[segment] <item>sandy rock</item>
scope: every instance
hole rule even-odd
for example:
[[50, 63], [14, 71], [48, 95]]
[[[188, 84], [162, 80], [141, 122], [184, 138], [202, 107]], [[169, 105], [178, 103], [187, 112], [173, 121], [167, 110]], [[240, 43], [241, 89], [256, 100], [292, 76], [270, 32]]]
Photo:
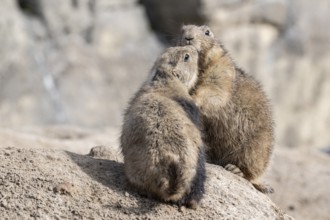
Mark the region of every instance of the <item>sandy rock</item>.
[[100, 152], [96, 151], [93, 155], [97, 156], [101, 156], [106, 154], [108, 146], [112, 148], [111, 155], [120, 161], [121, 155], [118, 147], [119, 133], [118, 128], [110, 127], [98, 130], [96, 129], [89, 129], [65, 125], [67, 126], [52, 126], [40, 128], [41, 127], [28, 127], [15, 130], [11, 129], [0, 129], [0, 149], [11, 146], [21, 146], [27, 148], [59, 149], [81, 154], [88, 154], [93, 146], [104, 146], [107, 148]]
[[[320, 220], [327, 219], [330, 214], [327, 204], [329, 204], [329, 188], [327, 184], [330, 180], [330, 158], [328, 154], [310, 149], [289, 149], [285, 147], [276, 146], [273, 159], [267, 172], [263, 179], [264, 182], [270, 185], [275, 189], [275, 193], [268, 196], [276, 205], [290, 215], [298, 219], [311, 219]], [[59, 158], [63, 158], [63, 152], [62, 150], [83, 159], [84, 163], [88, 160], [97, 161], [114, 161], [122, 166], [123, 159], [120, 152], [118, 140], [119, 136], [119, 132], [118, 128], [110, 127], [106, 129], [89, 129], [72, 126], [50, 126], [48, 127], [26, 127], [19, 130], [5, 129], [0, 129], [0, 155], [8, 159], [16, 152], [12, 147], [15, 146], [21, 146], [17, 153], [23, 152], [22, 157], [28, 152], [37, 152], [44, 156], [44, 151], [51, 156], [46, 156], [50, 161], [44, 158], [42, 164], [52, 164], [53, 157], [51, 152], [57, 152]], [[225, 202], [227, 198], [233, 199], [234, 204], [238, 203], [231, 197], [246, 198], [255, 205], [254, 197], [249, 197], [250, 192], [255, 196], [254, 188], [243, 179], [231, 175], [220, 167], [209, 165], [208, 172], [208, 193], [211, 197], [205, 196], [202, 207], [218, 205], [220, 207], [226, 207], [231, 210], [235, 210], [233, 206]], [[80, 185], [76, 185], [76, 179], [69, 174], [49, 186], [49, 190], [59, 196], [62, 192], [68, 196], [79, 193]], [[132, 195], [137, 195], [135, 191], [125, 187], [121, 195], [133, 199]], [[0, 173], [2, 177], [7, 175], [6, 166], [0, 162]], [[7, 200], [1, 200], [0, 196], [0, 206], [8, 207], [10, 206]], [[8, 176], [15, 182], [22, 178], [16, 174]], [[28, 165], [27, 161], [35, 161], [32, 155], [29, 159], [21, 159]], [[233, 194], [223, 189], [229, 189], [235, 192], [237, 191], [239, 195]], [[42, 174], [52, 175], [53, 171], [48, 170]], [[66, 162], [62, 165], [48, 165], [55, 167], [67, 166]], [[31, 167], [29, 175], [35, 175]], [[0, 186], [4, 184], [4, 177], [0, 182]], [[241, 200], [239, 204], [245, 204], [246, 200]], [[213, 194], [220, 194], [213, 200]], [[242, 184], [246, 186], [241, 192]], [[63, 175], [59, 171], [56, 175]], [[118, 203], [118, 207], [122, 207], [122, 205]], [[90, 171], [90, 173], [98, 173], [96, 172]], [[240, 209], [240, 206], [234, 206]], [[242, 193], [242, 197], [238, 196]], [[166, 206], [168, 210], [170, 206]]]
[[329, 219], [330, 213], [328, 206], [330, 203], [330, 193], [328, 184], [330, 181], [330, 155], [314, 150], [305, 150], [289, 149], [278, 147], [275, 153], [271, 168], [265, 177], [274, 188], [276, 192], [269, 196], [278, 206], [297, 219], [317, 219], [321, 220], [325, 219]]
[[92, 148], [89, 153], [88, 156], [90, 156], [96, 158], [109, 159], [113, 159], [117, 157], [117, 152], [115, 152], [113, 148], [101, 145], [102, 146], [97, 146]]
[[0, 199], [1, 203], [0, 210], [3, 218], [14, 219], [20, 218], [29, 219], [65, 218], [74, 219], [85, 219], [89, 218], [104, 219], [130, 219], [134, 218], [143, 219], [223, 219], [291, 219], [273, 203], [267, 196], [255, 190], [247, 181], [232, 174], [217, 166], [207, 165], [207, 173], [206, 194], [201, 207], [196, 210], [184, 209], [180, 211], [177, 207], [139, 196], [135, 190], [129, 187], [123, 174], [123, 164], [114, 160], [97, 159], [65, 151], [41, 149], [24, 149], [9, 147], [0, 152]]

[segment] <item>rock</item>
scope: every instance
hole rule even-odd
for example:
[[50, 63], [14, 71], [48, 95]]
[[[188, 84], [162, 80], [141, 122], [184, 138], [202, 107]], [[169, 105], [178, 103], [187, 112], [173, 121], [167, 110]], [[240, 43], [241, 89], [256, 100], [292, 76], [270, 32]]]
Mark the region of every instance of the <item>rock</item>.
[[[121, 156], [120, 151], [118, 148], [119, 145], [118, 140], [119, 133], [118, 128], [110, 127], [103, 129], [97, 129], [93, 130], [79, 127], [65, 125], [67, 126], [50, 126], [41, 128], [39, 127], [33, 127], [21, 128], [20, 130], [4, 129], [0, 129], [0, 149], [11, 146], [22, 146], [26, 148], [37, 148], [56, 149], [60, 149], [82, 154], [88, 154], [93, 146], [99, 146], [103, 145], [113, 147], [111, 152], [106, 148], [95, 148], [91, 153], [97, 157], [106, 159], [111, 156], [117, 158], [115, 159], [121, 161]], [[10, 155], [11, 151], [6, 151], [3, 153]]]
[[321, 151], [327, 154], [330, 154], [330, 147], [324, 147], [326, 148], [322, 148]]
[[171, 0], [166, 1], [158, 0], [140, 0], [140, 3], [145, 6], [147, 15], [151, 26], [156, 32], [160, 38], [162, 40], [166, 43], [173, 43], [180, 31], [182, 24], [198, 24], [200, 25], [206, 23], [206, 18], [202, 11], [202, 0], [187, 0], [183, 1]]
[[264, 22], [274, 26], [280, 29], [284, 29], [287, 24], [289, 17], [289, 12], [288, 2], [285, 0], [268, 0], [264, 1], [260, 0], [256, 2], [256, 5], [253, 9], [251, 17], [251, 21], [254, 22]]
[[330, 211], [327, 206], [330, 202], [328, 182], [330, 181], [330, 161], [329, 156], [315, 150], [309, 149], [304, 150], [300, 149], [289, 149], [282, 147], [277, 147], [275, 151], [274, 159], [272, 163], [271, 168], [265, 177], [274, 188], [276, 192], [270, 196], [271, 199], [289, 214], [298, 219], [328, 219], [330, 215]]
[[58, 44], [63, 44], [72, 38], [80, 37], [87, 40], [88, 36], [93, 24], [93, 15], [90, 7], [89, 0], [69, 1], [62, 1], [50, 0], [46, 2], [44, 1], [39, 1], [42, 16], [41, 18], [44, 22], [45, 27], [49, 33], [50, 37]]
[[[100, 181], [107, 187], [111, 182], [105, 182], [114, 177], [122, 178], [120, 174], [115, 174], [116, 167], [112, 171], [105, 168], [114, 160], [122, 170], [123, 158], [118, 147], [119, 132], [116, 128], [110, 127], [106, 129], [95, 130], [70, 126], [49, 126], [47, 127], [39, 127], [21, 128], [20, 132], [9, 129], [0, 129], [0, 167], [0, 186], [8, 187], [14, 183], [17, 187], [25, 184], [21, 175], [25, 170], [25, 166], [29, 167], [27, 174], [36, 174], [39, 184], [44, 186], [51, 196], [56, 197], [53, 188], [67, 182], [75, 185], [72, 189], [73, 198], [83, 190], [80, 186], [85, 184], [91, 187], [100, 186], [89, 181], [76, 185], [76, 178], [81, 176], [84, 170], [88, 168], [98, 170], [96, 172], [89, 170], [87, 173], [106, 173], [105, 180]], [[273, 159], [263, 181], [275, 189], [275, 193], [269, 195], [272, 201], [288, 214], [298, 219], [326, 219], [330, 214], [327, 204], [330, 202], [328, 197], [329, 191], [328, 183], [330, 179], [329, 165], [330, 161], [328, 155], [317, 150], [300, 148], [290, 149], [279, 146], [275, 146]], [[220, 167], [208, 165], [208, 193], [211, 197], [205, 196], [202, 208], [216, 205], [220, 207], [225, 206], [226, 198], [239, 196], [225, 191], [224, 187], [237, 192], [247, 198], [246, 193], [251, 193], [252, 186], [240, 178], [231, 175]], [[6, 172], [7, 166], [1, 162], [3, 158], [10, 163], [11, 158], [15, 158], [20, 155], [19, 159], [14, 159], [12, 166], [16, 163], [21, 165], [13, 172]], [[130, 199], [135, 199], [137, 195], [136, 191], [124, 187], [119, 190], [121, 196], [129, 195]], [[71, 166], [72, 159], [62, 155], [75, 155], [83, 160], [80, 166]], [[64, 176], [56, 182], [52, 180], [50, 184], [43, 185], [50, 181], [46, 175], [54, 178], [53, 170], [48, 169], [58, 169], [55, 174]], [[103, 193], [98, 202], [104, 206], [108, 200], [108, 194]], [[128, 207], [118, 199], [114, 206], [118, 209]], [[176, 209], [171, 206], [164, 206], [164, 213]], [[40, 169], [39, 166], [45, 166], [45, 170], [40, 175], [35, 173]], [[0, 198], [7, 198], [7, 193], [0, 191]], [[93, 200], [93, 196], [86, 198], [89, 203]], [[220, 194], [218, 198], [213, 199], [213, 194]], [[80, 169], [82, 173], [76, 174], [76, 168]], [[206, 212], [204, 219], [210, 218]], [[131, 203], [137, 205], [138, 199]], [[39, 194], [34, 197], [45, 197]], [[12, 146], [21, 146], [16, 149]], [[241, 190], [242, 183], [245, 187]], [[126, 208], [125, 212], [130, 213]], [[58, 152], [53, 154], [48, 152]], [[19, 172], [20, 168], [24, 171]], [[35, 152], [30, 154], [26, 152]], [[39, 157], [43, 158], [41, 162]], [[227, 208], [232, 210], [231, 206]], [[183, 213], [187, 210], [181, 210]]]
[[[218, 218], [225, 219], [231, 218], [249, 219], [253, 218], [262, 219], [291, 219], [282, 211], [265, 195], [255, 190], [252, 185], [243, 179], [232, 174], [217, 166], [207, 164], [207, 172], [206, 193], [201, 207], [196, 210], [185, 209], [180, 212], [176, 206], [141, 197], [136, 191], [128, 186], [123, 173], [123, 164], [114, 160], [99, 159], [59, 150], [39, 149], [8, 148], [12, 153], [9, 158], [0, 153], [0, 176], [4, 176], [4, 184], [0, 185], [1, 195], [6, 195], [6, 201], [1, 198], [2, 202], [0, 209], [3, 218], [15, 219], [20, 218], [30, 218], [31, 213], [40, 218], [69, 218], [126, 219], [138, 218], [199, 219], [214, 219]], [[20, 185], [11, 181], [8, 175], [19, 175]], [[33, 159], [33, 164], [24, 162], [24, 157], [28, 160]], [[48, 189], [54, 187], [54, 191]]]
[[[156, 56], [160, 53], [162, 47], [148, 27], [143, 8], [133, 1], [57, 1], [43, 1], [21, 0], [22, 4], [15, 4], [14, 1], [6, 0], [2, 3], [0, 23], [1, 39], [0, 70], [0, 106], [1, 126], [14, 126], [20, 124], [44, 124], [69, 123], [90, 126], [103, 126], [107, 124], [117, 125], [121, 123], [121, 113], [129, 98], [137, 89], [148, 73]], [[29, 9], [34, 5], [37, 9]]]
[[75, 191], [75, 187], [74, 184], [67, 181], [65, 181], [61, 183], [54, 187], [54, 190], [53, 188], [54, 193], [58, 193], [62, 195], [68, 195], [73, 196]]
[[90, 151], [88, 155], [89, 156], [96, 158], [109, 159], [114, 158], [114, 150], [108, 147], [104, 146], [95, 146], [97, 147], [93, 147]]

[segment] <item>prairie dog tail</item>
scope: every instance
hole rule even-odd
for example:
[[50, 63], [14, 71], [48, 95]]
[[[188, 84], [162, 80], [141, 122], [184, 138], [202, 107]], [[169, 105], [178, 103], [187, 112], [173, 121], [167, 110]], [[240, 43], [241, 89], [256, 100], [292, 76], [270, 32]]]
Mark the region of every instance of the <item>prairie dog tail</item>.
[[204, 183], [206, 178], [205, 173], [205, 155], [203, 150], [199, 152], [197, 160], [193, 167], [189, 167], [185, 164], [180, 163], [172, 160], [168, 165], [167, 169], [168, 173], [168, 184], [163, 185], [164, 187], [163, 196], [165, 201], [170, 201], [175, 203], [179, 205], [179, 206], [184, 205], [190, 208], [195, 209], [203, 196], [204, 192]]
[[182, 165], [175, 161], [171, 161], [168, 167], [168, 174], [169, 180], [166, 195], [167, 193], [168, 197], [166, 200], [176, 202], [182, 199], [185, 195], [189, 189], [190, 181], [189, 175], [186, 179], [187, 173], [185, 176], [185, 172], [182, 166]]
[[179, 204], [184, 204], [183, 200], [190, 192], [193, 179], [196, 173], [196, 162], [195, 162], [189, 158], [182, 158], [176, 154], [167, 152], [157, 164], [155, 172], [158, 172], [153, 174], [155, 179], [152, 184], [153, 192], [162, 200]]
[[196, 169], [196, 173], [192, 182], [191, 186], [191, 190], [189, 194], [183, 200], [183, 201], [188, 208], [196, 209], [202, 198], [205, 192], [204, 185], [206, 179], [205, 162], [205, 153], [203, 148], [199, 153], [198, 156], [198, 161]]

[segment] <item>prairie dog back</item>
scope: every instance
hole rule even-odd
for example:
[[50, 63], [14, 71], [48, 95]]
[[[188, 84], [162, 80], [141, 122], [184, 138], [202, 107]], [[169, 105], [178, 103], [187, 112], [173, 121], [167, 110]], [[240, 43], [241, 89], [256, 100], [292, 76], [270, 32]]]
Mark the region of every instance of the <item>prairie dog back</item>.
[[189, 207], [195, 208], [201, 199], [204, 192], [205, 170], [204, 166], [205, 162], [204, 148], [201, 136], [201, 124], [199, 116], [199, 111], [189, 94], [189, 90], [196, 83], [198, 71], [198, 54], [195, 48], [191, 46], [169, 48], [158, 58], [148, 79], [132, 99], [125, 113], [121, 137], [121, 146], [124, 157], [125, 171], [128, 181], [141, 192], [151, 197]]
[[182, 33], [179, 44], [184, 45], [193, 45], [198, 50], [200, 71], [197, 84], [193, 90], [192, 95], [194, 100], [199, 107], [201, 112], [205, 129], [205, 142], [208, 147], [207, 154], [208, 160], [212, 163], [218, 164], [235, 173], [239, 170], [241, 175], [252, 183], [256, 189], [266, 193], [272, 192], [272, 188], [259, 183], [257, 180], [264, 172], [268, 165], [273, 148], [274, 136], [272, 114], [269, 101], [260, 84], [252, 77], [236, 66], [234, 62], [224, 48], [215, 38], [210, 28], [206, 26], [200, 26], [188, 25], [182, 27]]

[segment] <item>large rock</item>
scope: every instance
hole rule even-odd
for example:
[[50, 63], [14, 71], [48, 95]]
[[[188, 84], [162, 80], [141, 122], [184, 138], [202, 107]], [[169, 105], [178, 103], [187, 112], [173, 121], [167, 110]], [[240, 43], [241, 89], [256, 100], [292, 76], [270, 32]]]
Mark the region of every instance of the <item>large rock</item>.
[[[269, 196], [277, 205], [287, 213], [298, 219], [326, 219], [330, 214], [327, 204], [329, 204], [330, 200], [328, 196], [330, 192], [329, 188], [327, 184], [330, 180], [330, 160], [329, 155], [316, 151], [317, 150], [288, 149], [284, 147], [276, 146], [274, 151], [274, 155], [268, 171], [262, 180], [269, 184], [275, 189], [275, 193]], [[0, 152], [5, 153], [7, 147], [19, 146], [25, 149], [34, 149], [33, 152], [37, 151], [44, 152], [42, 149], [51, 149], [60, 154], [64, 154], [61, 150], [70, 151], [72, 155], [76, 155], [87, 160], [89, 157], [81, 156], [82, 154], [87, 155], [90, 151], [90, 156], [122, 162], [122, 156], [119, 147], [119, 130], [113, 127], [109, 127], [105, 129], [89, 129], [72, 126], [49, 126], [45, 127], [27, 127], [13, 130], [11, 129], [0, 129]], [[246, 185], [246, 181], [242, 180], [236, 182], [238, 178], [223, 180], [230, 175], [219, 167], [214, 166], [210, 166], [208, 173], [208, 180], [215, 181], [220, 186], [210, 186], [215, 187], [212, 193], [208, 192], [207, 194], [215, 194], [222, 192], [220, 202], [229, 196], [221, 191], [228, 186], [226, 185], [229, 180], [240, 189], [241, 184]], [[6, 171], [6, 167], [0, 162], [0, 174]], [[249, 193], [252, 186], [248, 183]], [[91, 151], [89, 150], [94, 146], [98, 146]], [[225, 206], [225, 202], [218, 207]], [[110, 149], [104, 146], [112, 146]], [[50, 162], [45, 160], [45, 164]], [[214, 204], [219, 204], [216, 200]], [[234, 207], [227, 207], [231, 209]]]
[[278, 147], [275, 151], [274, 159], [270, 169], [266, 176], [266, 178], [275, 189], [275, 193], [269, 196], [271, 199], [289, 214], [298, 219], [315, 219], [322, 220], [329, 219], [330, 213], [328, 206], [330, 203], [330, 190], [328, 184], [330, 181], [330, 155], [316, 151], [315, 149], [304, 150], [298, 149], [289, 149]]
[[180, 210], [175, 206], [142, 197], [133, 189], [128, 186], [123, 173], [123, 164], [110, 156], [113, 154], [97, 154], [98, 156], [107, 155], [106, 159], [98, 157], [86, 156], [58, 150], [30, 149], [8, 147], [3, 149], [0, 154], [0, 209], [2, 217], [6, 219], [54, 219], [58, 218], [81, 219], [95, 218], [99, 219], [222, 219], [291, 219], [273, 203], [267, 196], [257, 191], [247, 181], [228, 172], [218, 166], [207, 165], [207, 172], [206, 193], [201, 207], [196, 210], [190, 210], [186, 209]]
[[[121, 122], [122, 111], [126, 105], [129, 98], [137, 89], [147, 75], [156, 57], [163, 48], [148, 27], [143, 8], [133, 1], [63, 1], [22, 0], [20, 5], [10, 0], [6, 0], [2, 3], [0, 23], [1, 39], [0, 68], [0, 108], [1, 126], [18, 126], [29, 124], [45, 124], [68, 123], [94, 127], [109, 125], [119, 126]], [[38, 7], [38, 11], [33, 11], [32, 6]]]

